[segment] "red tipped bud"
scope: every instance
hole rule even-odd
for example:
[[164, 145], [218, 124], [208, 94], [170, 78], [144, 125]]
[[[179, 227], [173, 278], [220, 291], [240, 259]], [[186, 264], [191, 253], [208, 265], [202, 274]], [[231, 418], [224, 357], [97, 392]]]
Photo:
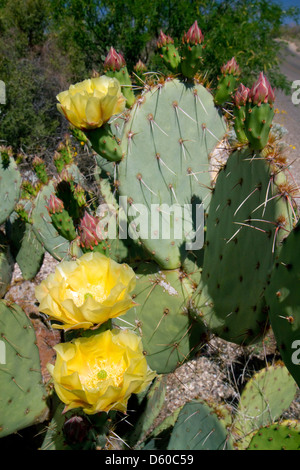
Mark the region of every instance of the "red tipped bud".
[[198, 25], [196, 20], [193, 25], [190, 28], [187, 33], [184, 34], [183, 38], [183, 42], [186, 43], [193, 45], [201, 44], [203, 42], [204, 38], [204, 37]]
[[46, 206], [50, 214], [53, 214], [61, 212], [64, 210], [64, 205], [62, 200], [61, 200], [53, 194], [52, 193], [48, 201], [48, 205]]
[[221, 69], [222, 74], [225, 74], [240, 75], [240, 69], [235, 59], [235, 57], [232, 57], [232, 59], [222, 66]]
[[167, 45], [168, 44], [172, 44], [174, 43], [173, 39], [169, 36], [165, 35], [161, 29], [159, 37], [157, 44], [157, 47], [160, 48]]
[[147, 71], [147, 68], [145, 64], [144, 64], [140, 59], [134, 67], [134, 70], [138, 73], [142, 73]]
[[259, 76], [259, 79], [255, 82], [250, 91], [249, 95], [249, 99], [251, 100], [253, 104], [257, 104], [266, 103], [273, 104], [275, 100], [275, 95], [274, 90], [276, 89], [272, 89], [270, 84], [268, 80], [264, 75], [262, 71]]
[[241, 83], [233, 99], [236, 106], [245, 106], [246, 102], [247, 102], [250, 90], [248, 87], [246, 87], [242, 84]]
[[81, 221], [79, 228], [80, 234], [80, 242], [81, 246], [92, 250], [94, 246], [97, 245], [100, 240], [97, 234], [97, 225], [99, 221], [98, 218], [92, 216], [86, 212], [85, 212], [84, 216]]
[[122, 68], [126, 66], [126, 63], [124, 58], [122, 54], [120, 53], [118, 54], [112, 46], [104, 62], [104, 69], [107, 70], [119, 71]]

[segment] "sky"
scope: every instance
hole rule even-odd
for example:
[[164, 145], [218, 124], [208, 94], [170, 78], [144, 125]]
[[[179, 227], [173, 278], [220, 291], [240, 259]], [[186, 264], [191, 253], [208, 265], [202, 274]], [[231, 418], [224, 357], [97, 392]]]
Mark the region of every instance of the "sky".
[[[299, 7], [300, 9], [300, 0], [275, 0], [275, 2], [280, 4], [283, 8], [295, 7]], [[289, 23], [289, 21], [287, 21], [285, 22]]]

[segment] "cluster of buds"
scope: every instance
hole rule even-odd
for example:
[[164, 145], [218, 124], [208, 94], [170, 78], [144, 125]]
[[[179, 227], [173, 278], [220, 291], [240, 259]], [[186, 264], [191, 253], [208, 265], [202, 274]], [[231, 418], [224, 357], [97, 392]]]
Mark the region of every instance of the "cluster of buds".
[[195, 45], [200, 44], [204, 41], [204, 37], [198, 25], [197, 21], [195, 21], [193, 25], [190, 28], [187, 33], [184, 33], [184, 35], [182, 39], [183, 43], [186, 44]]
[[111, 47], [107, 56], [104, 62], [104, 69], [105, 71], [109, 70], [114, 71], [118, 71], [127, 65], [126, 64], [125, 59], [121, 53], [117, 53], [115, 49]]
[[264, 75], [263, 72], [261, 72], [257, 81], [253, 85], [249, 93], [249, 101], [258, 106], [264, 103], [268, 103], [272, 106], [275, 100], [275, 89], [272, 88], [268, 80]]
[[234, 118], [234, 128], [239, 142], [244, 143], [249, 143], [254, 150], [262, 150], [267, 144], [274, 114], [273, 106], [275, 99], [275, 93], [267, 79], [261, 71], [258, 79], [250, 89], [241, 84], [233, 97], [233, 102], [235, 106], [233, 110]]

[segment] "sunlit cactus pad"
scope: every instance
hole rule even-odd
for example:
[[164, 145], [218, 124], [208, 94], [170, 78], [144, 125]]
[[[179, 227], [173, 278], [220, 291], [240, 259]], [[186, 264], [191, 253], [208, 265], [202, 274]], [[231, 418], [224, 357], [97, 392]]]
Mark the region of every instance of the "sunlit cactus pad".
[[[141, 211], [140, 204], [149, 210], [148, 221], [149, 231], [146, 223], [141, 224], [139, 236], [147, 250], [164, 269], [174, 269], [181, 265], [181, 252], [188, 234], [178, 232], [168, 237], [162, 230], [162, 221], [167, 217], [162, 210], [158, 214], [160, 225], [157, 231], [150, 225], [151, 205], [178, 205], [182, 207], [186, 204], [203, 204], [206, 209], [209, 205], [210, 193], [209, 155], [224, 137], [226, 130], [225, 123], [218, 110], [214, 105], [212, 96], [208, 90], [202, 86], [182, 83], [177, 80], [168, 80], [163, 84], [157, 85], [147, 91], [139, 98], [131, 111], [131, 116], [125, 126], [122, 142], [124, 158], [118, 166], [118, 187], [120, 195], [126, 197], [132, 211]], [[185, 233], [197, 228], [192, 224], [185, 226]], [[171, 218], [171, 230], [175, 224], [174, 214]], [[181, 218], [187, 221], [188, 217], [182, 213]], [[129, 220], [134, 219], [139, 212], [133, 217], [129, 216]]]
[[118, 319], [118, 326], [133, 328], [142, 338], [143, 346], [150, 368], [158, 373], [169, 373], [195, 354], [207, 339], [207, 331], [203, 325], [191, 319], [186, 306], [189, 298], [192, 294], [192, 286], [188, 279], [179, 270], [163, 271], [154, 263], [143, 263], [137, 271], [137, 285], [133, 295], [137, 305]]

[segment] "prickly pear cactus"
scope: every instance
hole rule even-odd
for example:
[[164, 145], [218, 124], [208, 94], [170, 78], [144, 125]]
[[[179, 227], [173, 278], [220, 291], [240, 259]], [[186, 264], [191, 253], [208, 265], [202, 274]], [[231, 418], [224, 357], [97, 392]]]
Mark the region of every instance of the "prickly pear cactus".
[[237, 410], [235, 425], [235, 429], [238, 435], [243, 439], [251, 437], [251, 433], [261, 427], [274, 423], [290, 405], [295, 397], [297, 390], [297, 385], [285, 366], [281, 363], [268, 367], [255, 374], [247, 383], [241, 395]]
[[207, 403], [199, 401], [186, 403], [181, 410], [173, 429], [167, 449], [172, 450], [232, 450], [232, 444], [224, 423]]
[[4, 297], [9, 286], [11, 281], [13, 272], [14, 264], [14, 260], [10, 250], [9, 243], [7, 238], [1, 230], [0, 232], [0, 298]]
[[208, 216], [203, 270], [200, 283], [193, 301], [193, 312], [197, 318], [204, 320], [212, 331], [227, 341], [245, 345], [257, 341], [267, 331], [268, 317], [264, 294], [272, 267], [277, 255], [277, 246], [293, 225], [293, 214], [285, 195], [286, 181], [283, 173], [274, 176], [275, 168], [260, 154], [255, 154], [250, 148], [233, 152], [220, 172], [214, 189]]
[[154, 381], [140, 405], [142, 410], [139, 414], [138, 418], [134, 424], [134, 430], [129, 433], [127, 439], [125, 438], [126, 444], [139, 450], [143, 445], [144, 440], [159, 414], [162, 410], [165, 402], [167, 379], [167, 375], [159, 375]]
[[[137, 236], [155, 261], [164, 269], [175, 269], [181, 265], [181, 253], [189, 235], [193, 239], [192, 234], [196, 223], [193, 219], [192, 215], [184, 212], [185, 204], [188, 211], [197, 204], [203, 204], [204, 208], [208, 208], [210, 197], [209, 155], [224, 136], [226, 129], [224, 121], [214, 106], [212, 96], [203, 86], [182, 83], [177, 80], [168, 80], [163, 84], [159, 84], [142, 95], [131, 110], [131, 119], [126, 122], [122, 144], [124, 157], [117, 168], [118, 192], [129, 204], [128, 217], [133, 225], [138, 225], [137, 216], [144, 216], [138, 212], [143, 208], [157, 207], [156, 213], [152, 211], [152, 225], [149, 214], [144, 218]], [[163, 226], [167, 223], [169, 214], [171, 221], [171, 235], [165, 232]], [[173, 207], [176, 211], [165, 214], [167, 207]], [[175, 226], [178, 218], [182, 228]], [[153, 223], [153, 217], [157, 217], [157, 224]]]
[[151, 369], [160, 374], [170, 373], [187, 360], [192, 357], [207, 340], [207, 331], [203, 324], [194, 321], [190, 318], [187, 307], [188, 300], [192, 294], [192, 285], [184, 273], [178, 270], [163, 271], [154, 263], [146, 263], [139, 266], [136, 272], [137, 278], [137, 286], [132, 295], [137, 305], [119, 318], [117, 322], [119, 326], [132, 328], [141, 336], [148, 363]]
[[280, 352], [285, 363], [290, 372], [300, 387], [300, 362], [299, 358], [300, 340], [299, 334], [300, 326], [300, 306], [299, 283], [299, 272], [300, 256], [299, 252], [300, 234], [300, 225], [299, 221], [295, 228], [284, 241], [280, 255], [273, 269], [269, 285], [266, 291], [266, 298], [270, 309], [269, 313], [272, 326]]
[[247, 450], [300, 450], [300, 425], [299, 421], [286, 420], [282, 422], [274, 424], [270, 426], [262, 428], [254, 435]]
[[40, 360], [34, 330], [30, 321], [20, 307], [16, 305], [2, 300], [0, 303], [0, 337], [5, 346], [5, 360], [1, 360], [0, 369], [1, 395], [0, 404], [0, 438], [29, 426], [44, 421], [48, 415], [47, 398], [47, 394], [43, 385], [40, 367]]
[[0, 225], [6, 220], [13, 210], [20, 197], [21, 177], [15, 161], [10, 155], [2, 150], [0, 150], [0, 198], [1, 202], [0, 209]]
[[[41, 243], [37, 239], [32, 226], [30, 223], [23, 220], [19, 217], [16, 212], [13, 212], [7, 221], [6, 226], [6, 231], [8, 238], [9, 236], [11, 251], [22, 273], [23, 278], [26, 280], [30, 280], [34, 278], [41, 268], [44, 258], [45, 251]], [[27, 203], [28, 206], [29, 201]]]

